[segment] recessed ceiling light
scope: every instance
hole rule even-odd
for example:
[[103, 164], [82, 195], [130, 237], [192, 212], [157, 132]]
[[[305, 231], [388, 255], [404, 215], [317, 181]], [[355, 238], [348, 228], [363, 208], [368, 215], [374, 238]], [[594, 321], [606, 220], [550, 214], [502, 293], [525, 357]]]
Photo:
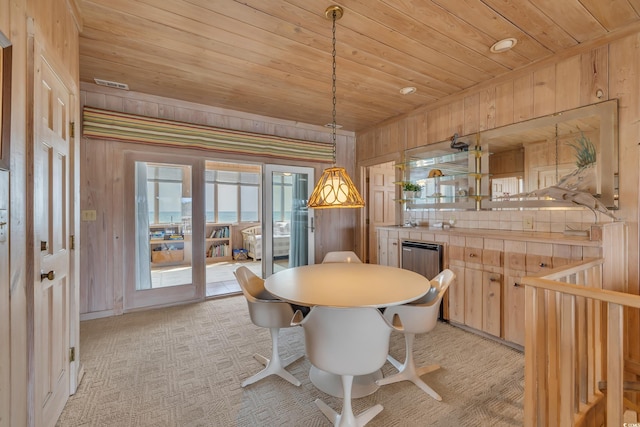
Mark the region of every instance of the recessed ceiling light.
[[415, 87], [405, 87], [400, 89], [400, 93], [403, 95], [407, 95], [415, 93], [417, 90], [417, 88]]
[[491, 46], [490, 51], [494, 53], [501, 53], [509, 50], [513, 48], [517, 43], [517, 39], [513, 38], [507, 38], [500, 40], [495, 43]]

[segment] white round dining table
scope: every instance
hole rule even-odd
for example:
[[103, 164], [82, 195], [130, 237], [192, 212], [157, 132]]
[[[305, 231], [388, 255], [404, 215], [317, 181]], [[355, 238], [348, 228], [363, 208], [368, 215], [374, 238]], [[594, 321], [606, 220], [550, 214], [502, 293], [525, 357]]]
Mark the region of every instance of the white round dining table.
[[404, 269], [373, 264], [355, 263], [326, 263], [297, 267], [279, 271], [266, 279], [265, 288], [272, 294], [286, 301], [300, 305], [309, 306], [318, 305], [340, 307], [384, 307], [411, 302], [425, 295], [430, 289], [431, 285], [429, 280], [420, 274]]
[[[408, 303], [425, 295], [431, 288], [430, 280], [417, 273], [398, 268], [373, 264], [355, 263], [327, 263], [296, 267], [280, 271], [265, 279], [265, 289], [275, 296], [288, 302], [304, 306], [363, 307], [374, 307], [378, 308]], [[332, 396], [343, 397], [342, 386], [340, 377], [312, 366], [310, 372], [310, 380], [318, 389]], [[375, 381], [383, 377], [379, 369], [376, 373], [354, 377], [352, 397], [357, 398], [369, 395], [376, 391], [378, 387]]]

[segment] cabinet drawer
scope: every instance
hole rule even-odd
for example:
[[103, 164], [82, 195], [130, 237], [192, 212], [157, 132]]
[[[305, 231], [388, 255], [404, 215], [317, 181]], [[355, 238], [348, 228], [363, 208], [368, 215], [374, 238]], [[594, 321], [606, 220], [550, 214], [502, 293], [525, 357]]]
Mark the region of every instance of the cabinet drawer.
[[540, 255], [526, 254], [526, 271], [529, 273], [544, 273], [544, 271], [549, 270], [553, 268], [552, 261], [552, 257], [549, 255]]
[[482, 253], [482, 261], [484, 265], [488, 265], [497, 267], [501, 267], [503, 264], [503, 252], [498, 250], [494, 250], [484, 249]]
[[480, 264], [483, 262], [483, 250], [478, 248], [469, 247], [465, 247], [464, 250], [464, 258], [465, 262]]
[[522, 253], [510, 252], [505, 255], [505, 263], [507, 268], [511, 270], [517, 270], [524, 271], [526, 267], [526, 254]]
[[464, 247], [461, 246], [451, 245], [449, 247], [449, 259], [452, 260], [458, 260], [463, 261], [465, 260]]
[[562, 257], [557, 257], [553, 256], [552, 261], [553, 268], [557, 268], [566, 265], [570, 264], [572, 261], [571, 259]]

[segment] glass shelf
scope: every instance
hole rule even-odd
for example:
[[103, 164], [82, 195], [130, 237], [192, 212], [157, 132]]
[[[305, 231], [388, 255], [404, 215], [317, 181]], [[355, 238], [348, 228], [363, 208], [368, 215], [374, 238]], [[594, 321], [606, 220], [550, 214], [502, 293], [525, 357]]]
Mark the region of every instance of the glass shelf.
[[400, 202], [405, 203], [407, 208], [412, 209], [429, 208], [478, 209], [478, 202], [485, 197], [472, 195], [481, 191], [482, 184], [488, 175], [481, 171], [487, 161], [488, 152], [477, 147], [466, 151], [456, 151], [451, 149], [449, 140], [438, 143], [407, 150], [405, 154], [405, 161], [396, 166], [403, 170], [403, 180], [396, 184], [414, 183], [419, 185], [422, 189], [416, 197], [412, 198], [404, 194]]

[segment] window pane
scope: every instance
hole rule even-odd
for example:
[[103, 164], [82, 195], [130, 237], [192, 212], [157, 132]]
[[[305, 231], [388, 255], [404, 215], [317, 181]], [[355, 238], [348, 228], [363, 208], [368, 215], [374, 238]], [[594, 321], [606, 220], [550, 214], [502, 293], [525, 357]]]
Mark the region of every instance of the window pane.
[[246, 222], [253, 221], [258, 221], [259, 219], [258, 209], [259, 195], [258, 187], [241, 186], [241, 209], [242, 209], [240, 221]]
[[147, 181], [147, 203], [149, 215], [149, 223], [152, 224], [156, 223], [155, 216], [155, 205], [154, 201], [156, 200], [155, 189], [155, 183]]
[[240, 174], [240, 182], [244, 184], [256, 184], [256, 185], [260, 183], [260, 175], [256, 173], [252, 173], [242, 172]]
[[284, 220], [283, 207], [283, 197], [282, 186], [275, 183], [275, 178], [274, 176], [273, 195], [273, 217], [274, 221], [280, 221]]
[[162, 180], [177, 181], [182, 182], [182, 168], [178, 167], [155, 165], [148, 165], [147, 171], [148, 175], [147, 180]]
[[207, 182], [205, 185], [205, 222], [215, 222], [215, 185]]
[[218, 187], [219, 194], [218, 195], [218, 222], [238, 222], [238, 217], [237, 209], [238, 203], [238, 194], [236, 185], [229, 185], [219, 184]]
[[217, 181], [220, 182], [235, 183], [239, 182], [239, 173], [237, 172], [225, 171], [217, 171]]
[[292, 187], [287, 185], [284, 189], [284, 216], [283, 220], [291, 222], [292, 200]]
[[158, 182], [158, 219], [159, 223], [171, 223], [181, 221], [182, 215], [182, 183], [176, 183]]
[[208, 170], [205, 171], [205, 180], [207, 183], [212, 182], [214, 182], [215, 178], [215, 171], [206, 169]]

